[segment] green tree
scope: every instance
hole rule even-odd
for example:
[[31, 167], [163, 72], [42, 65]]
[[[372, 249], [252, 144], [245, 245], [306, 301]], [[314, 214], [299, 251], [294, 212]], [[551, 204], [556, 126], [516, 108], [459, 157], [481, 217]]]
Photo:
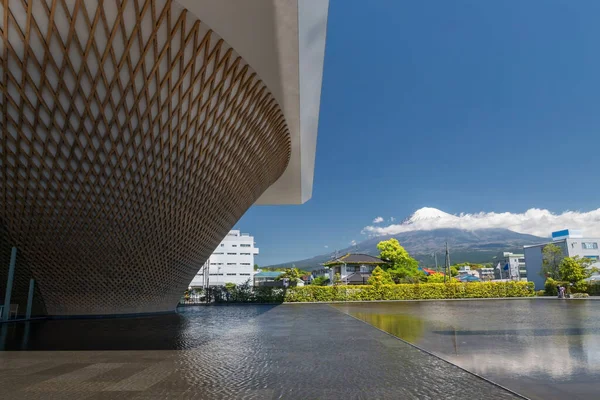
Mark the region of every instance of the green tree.
[[259, 265], [258, 264], [254, 264], [254, 269], [255, 271], [259, 269]]
[[392, 279], [394, 283], [412, 283], [427, 282], [427, 275], [423, 271], [410, 269], [400, 268], [402, 269], [390, 269], [387, 271]]
[[400, 244], [397, 239], [393, 238], [388, 240], [379, 242], [377, 247], [380, 252], [380, 258], [390, 262], [393, 269], [405, 268], [410, 269], [418, 269], [418, 262], [413, 258], [409, 254]]
[[341, 277], [340, 273], [335, 273], [333, 280], [333, 285], [336, 286], [340, 285], [342, 283], [341, 278]]
[[389, 273], [385, 271], [381, 268], [378, 265], [373, 271], [367, 282], [369, 285], [378, 286], [389, 284], [393, 284], [394, 283]]
[[444, 281], [447, 283], [452, 282], [456, 282], [455, 278], [446, 279], [445, 281], [444, 276], [444, 274], [440, 273], [434, 273], [427, 276], [426, 282], [429, 283], [444, 283]]
[[290, 286], [296, 286], [297, 283], [300, 279], [303, 274], [303, 272], [296, 268], [290, 268], [285, 270], [285, 272], [277, 277], [276, 280], [282, 280], [287, 278], [290, 282]]
[[482, 264], [479, 264], [466, 262], [464, 263], [458, 263], [453, 266], [459, 268], [465, 266], [469, 266], [471, 270], [475, 270], [480, 269], [486, 267], [486, 266]]
[[540, 276], [548, 278], [552, 278], [556, 280], [561, 280], [560, 275], [559, 268], [564, 256], [561, 248], [553, 244], [549, 244], [543, 247], [542, 254], [542, 258], [543, 258], [541, 271], [540, 272]]
[[453, 277], [458, 276], [458, 268], [455, 266], [451, 266], [450, 268], [451, 276]]
[[566, 281], [572, 284], [576, 284], [591, 276], [595, 272], [596, 268], [590, 268], [592, 261], [591, 259], [577, 257], [564, 257], [560, 263], [559, 270], [560, 278], [564, 281]]
[[417, 281], [425, 279], [425, 274], [421, 271], [418, 270], [418, 261], [412, 258], [409, 254], [400, 244], [397, 239], [392, 238], [388, 240], [379, 242], [377, 247], [380, 252], [380, 258], [391, 263], [387, 268], [391, 276], [396, 283], [404, 281]]
[[325, 276], [320, 276], [315, 278], [314, 278], [311, 283], [311, 285], [320, 286], [326, 286], [329, 280], [330, 279]]

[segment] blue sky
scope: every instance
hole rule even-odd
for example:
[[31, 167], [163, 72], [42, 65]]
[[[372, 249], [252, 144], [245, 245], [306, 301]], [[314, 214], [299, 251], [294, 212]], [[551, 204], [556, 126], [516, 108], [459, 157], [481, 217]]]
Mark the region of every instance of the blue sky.
[[401, 220], [423, 206], [435, 207], [449, 213], [504, 212], [521, 213], [531, 208], [542, 208], [558, 214], [566, 210], [588, 211], [599, 208], [600, 134], [600, 53], [598, 49], [600, 0], [464, 1], [331, 0], [330, 7], [313, 194], [313, 199], [301, 206], [253, 206], [235, 227], [254, 235], [261, 252], [256, 261], [261, 265], [296, 260], [347, 247], [352, 240], [365, 240], [361, 230], [377, 216]]

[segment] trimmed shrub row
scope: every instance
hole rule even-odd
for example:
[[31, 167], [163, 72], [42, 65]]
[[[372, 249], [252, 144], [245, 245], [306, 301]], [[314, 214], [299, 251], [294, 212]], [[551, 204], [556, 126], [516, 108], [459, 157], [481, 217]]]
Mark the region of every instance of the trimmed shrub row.
[[450, 299], [471, 298], [527, 297], [535, 296], [533, 282], [473, 282], [469, 283], [447, 283], [400, 284], [375, 286], [368, 285], [350, 286], [309, 286], [288, 288], [285, 297], [285, 302], [316, 302], [349, 301], [392, 300]]
[[590, 295], [600, 295], [600, 284], [594, 283], [590, 283], [583, 281], [577, 282], [575, 285], [571, 286], [569, 282], [563, 281], [559, 281], [549, 278], [545, 281], [544, 292], [545, 296], [558, 296], [558, 285], [563, 286], [567, 288], [567, 292], [574, 294], [575, 293], [586, 293]]
[[586, 293], [590, 295], [591, 296], [600, 296], [600, 283], [589, 283], [588, 286]]

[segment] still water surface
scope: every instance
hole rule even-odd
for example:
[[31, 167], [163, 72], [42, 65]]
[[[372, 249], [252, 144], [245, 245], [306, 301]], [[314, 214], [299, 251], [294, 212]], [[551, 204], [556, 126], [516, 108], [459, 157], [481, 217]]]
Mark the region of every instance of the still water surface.
[[441, 301], [372, 303], [353, 303], [334, 305], [341, 311], [435, 354], [466, 369], [534, 399], [579, 399], [600, 398], [600, 301], [585, 300], [531, 299], [524, 300]]
[[50, 320], [0, 325], [0, 361], [0, 399], [134, 399], [230, 399], [283, 400], [369, 399], [470, 400], [484, 398], [488, 400], [509, 400], [517, 397], [386, 334], [324, 303], [274, 306], [258, 305], [191, 307], [182, 309], [177, 314], [115, 319]]

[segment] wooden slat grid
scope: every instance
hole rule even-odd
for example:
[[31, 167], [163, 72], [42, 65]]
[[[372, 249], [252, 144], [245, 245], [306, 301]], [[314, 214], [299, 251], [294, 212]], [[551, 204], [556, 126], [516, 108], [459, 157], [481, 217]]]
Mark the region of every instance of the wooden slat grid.
[[0, 0], [0, 95], [1, 116], [0, 164], [0, 260], [4, 275], [11, 245], [19, 247], [19, 295], [30, 277], [35, 277], [48, 314], [102, 314], [172, 310], [195, 273], [238, 219], [284, 171], [290, 158], [290, 134], [279, 106], [256, 74], [218, 35], [173, 1], [145, 0]]

